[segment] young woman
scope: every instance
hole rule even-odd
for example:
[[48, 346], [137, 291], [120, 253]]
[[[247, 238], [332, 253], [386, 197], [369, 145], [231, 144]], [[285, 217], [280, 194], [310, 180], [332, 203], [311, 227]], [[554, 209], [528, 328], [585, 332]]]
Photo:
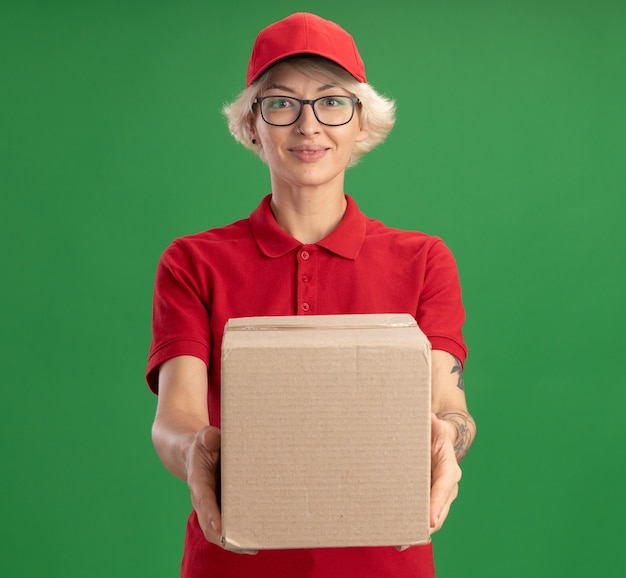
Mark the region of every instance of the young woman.
[[267, 27], [257, 36], [248, 68], [246, 89], [226, 110], [232, 135], [268, 163], [272, 190], [249, 217], [230, 225], [175, 240], [162, 255], [157, 271], [154, 300], [153, 337], [147, 371], [148, 384], [159, 397], [153, 432], [154, 445], [166, 468], [189, 485], [193, 509], [188, 522], [182, 568], [182, 577], [286, 578], [305, 577], [432, 577], [434, 570], [431, 544], [401, 550], [395, 547], [261, 551], [248, 556], [220, 548], [220, 512], [216, 497], [220, 439], [220, 352], [224, 325], [229, 318], [263, 315], [307, 315], [349, 313], [411, 313], [432, 344], [432, 460], [431, 531], [439, 530], [457, 493], [461, 472], [458, 464], [473, 440], [475, 427], [466, 407], [461, 371], [467, 353], [462, 334], [464, 315], [457, 269], [451, 253], [440, 239], [417, 232], [395, 230], [365, 216], [344, 190], [345, 170], [367, 151], [383, 141], [394, 122], [394, 104], [377, 93], [366, 81], [364, 66], [351, 36], [337, 25], [312, 14], [297, 13]]

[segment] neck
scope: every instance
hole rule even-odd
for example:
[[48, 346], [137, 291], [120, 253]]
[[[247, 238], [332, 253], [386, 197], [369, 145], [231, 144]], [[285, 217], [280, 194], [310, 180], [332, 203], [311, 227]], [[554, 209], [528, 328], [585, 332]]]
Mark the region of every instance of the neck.
[[341, 221], [345, 212], [347, 204], [342, 187], [334, 190], [326, 188], [322, 191], [317, 189], [304, 189], [284, 191], [273, 189], [271, 203], [273, 213], [279, 225], [290, 235], [304, 244], [313, 244], [324, 238], [334, 230]]

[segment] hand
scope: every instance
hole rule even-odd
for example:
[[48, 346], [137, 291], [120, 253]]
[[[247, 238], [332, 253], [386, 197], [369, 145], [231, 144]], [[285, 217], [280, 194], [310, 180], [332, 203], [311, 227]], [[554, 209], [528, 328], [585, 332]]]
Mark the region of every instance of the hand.
[[454, 448], [454, 429], [444, 420], [439, 419], [436, 415], [432, 413], [431, 422], [432, 426], [431, 449], [431, 493], [430, 516], [430, 533], [432, 534], [441, 528], [448, 514], [451, 504], [458, 495], [458, 486], [462, 473], [457, 461]]
[[190, 491], [192, 505], [198, 517], [198, 521], [206, 539], [210, 542], [221, 546], [221, 515], [217, 498], [217, 474], [220, 454], [221, 438], [220, 430], [211, 426], [206, 426], [197, 432], [189, 448], [187, 459], [187, 481]]
[[[221, 514], [217, 496], [218, 478], [218, 470], [220, 454], [221, 438], [220, 430], [211, 426], [206, 426], [197, 432], [189, 449], [187, 467], [187, 482], [190, 490], [192, 505], [198, 517], [199, 524], [207, 540], [212, 543], [221, 546]], [[256, 554], [257, 550], [237, 550], [242, 554]]]

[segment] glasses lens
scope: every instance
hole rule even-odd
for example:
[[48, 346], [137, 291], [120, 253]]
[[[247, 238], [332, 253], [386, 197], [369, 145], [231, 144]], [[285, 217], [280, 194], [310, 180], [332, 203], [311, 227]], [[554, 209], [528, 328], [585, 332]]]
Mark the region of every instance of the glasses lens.
[[354, 111], [354, 101], [348, 97], [342, 96], [327, 96], [319, 99], [315, 101], [314, 108], [317, 117], [320, 122], [324, 124], [334, 126], [348, 123], [352, 118]]
[[293, 124], [300, 114], [301, 104], [299, 101], [288, 97], [278, 96], [280, 97], [267, 97], [262, 100], [261, 109], [263, 119], [270, 124], [281, 126]]

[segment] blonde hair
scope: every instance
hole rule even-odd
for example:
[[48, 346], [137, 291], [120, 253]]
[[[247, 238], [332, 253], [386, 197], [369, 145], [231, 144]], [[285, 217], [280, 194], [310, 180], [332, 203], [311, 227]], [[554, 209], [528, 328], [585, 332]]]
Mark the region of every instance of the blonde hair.
[[[370, 132], [365, 140], [355, 143], [348, 166], [353, 166], [365, 154], [384, 141], [395, 122], [395, 101], [381, 95], [369, 84], [359, 82], [340, 66], [324, 58], [312, 56], [299, 56], [288, 60], [297, 62], [298, 70], [312, 78], [319, 79], [320, 74], [324, 76], [324, 83], [330, 78], [331, 82], [350, 92], [360, 100], [357, 110], [362, 127]], [[257, 154], [265, 163], [264, 148], [251, 144], [250, 135], [256, 119], [255, 111], [253, 107], [254, 99], [258, 96], [271, 84], [274, 68], [270, 68], [251, 85], [240, 93], [236, 100], [224, 106], [223, 111], [228, 120], [229, 131], [237, 141]]]

